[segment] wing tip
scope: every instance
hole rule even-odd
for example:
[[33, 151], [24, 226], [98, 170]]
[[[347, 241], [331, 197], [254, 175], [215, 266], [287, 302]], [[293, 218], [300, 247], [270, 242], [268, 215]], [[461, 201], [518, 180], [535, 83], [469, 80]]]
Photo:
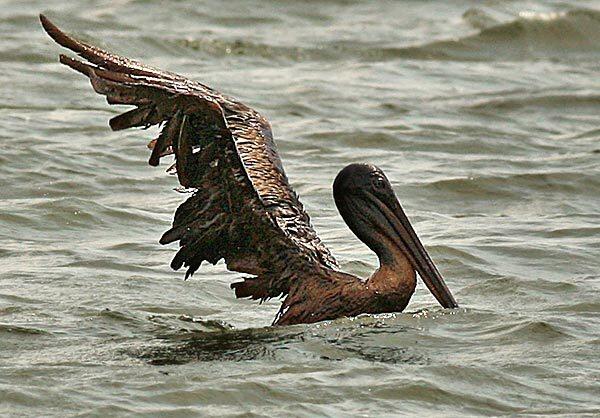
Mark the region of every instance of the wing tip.
[[45, 15], [40, 13], [39, 15], [39, 19], [44, 30], [56, 43], [80, 55], [85, 55], [90, 53], [90, 47], [84, 43], [72, 37], [64, 32], [49, 19]]
[[66, 45], [67, 41], [74, 41], [70, 37], [63, 32], [52, 22], [47, 18], [44, 14], [40, 13], [39, 18], [42, 26], [46, 33], [55, 41], [61, 45], [71, 49], [70, 45]]
[[39, 19], [42, 26], [47, 33], [49, 33], [55, 29], [59, 29], [42, 13], [39, 14]]
[[[42, 13], [39, 13], [39, 20], [44, 30], [50, 37], [52, 39], [60, 45], [77, 53], [81, 53], [85, 48], [85, 46], [75, 39], [71, 37], [58, 28], [55, 24]], [[85, 75], [89, 76], [93, 69], [90, 65], [69, 57], [63, 54], [59, 54], [59, 62]]]

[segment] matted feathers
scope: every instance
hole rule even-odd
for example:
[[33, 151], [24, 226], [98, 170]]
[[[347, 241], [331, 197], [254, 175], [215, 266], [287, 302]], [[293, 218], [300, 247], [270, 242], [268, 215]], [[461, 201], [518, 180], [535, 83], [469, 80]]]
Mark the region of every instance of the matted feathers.
[[197, 270], [205, 260], [213, 264], [224, 258], [228, 269], [252, 275], [232, 285], [237, 297], [263, 299], [288, 294], [291, 286], [312, 271], [338, 267], [334, 259], [313, 230], [308, 217], [288, 181], [281, 164], [268, 122], [258, 112], [204, 85], [175, 74], [148, 67], [138, 62], [112, 54], [66, 35], [46, 18], [39, 16], [44, 29], [59, 44], [78, 54], [84, 62], [61, 54], [60, 62], [87, 76], [96, 92], [105, 96], [109, 104], [132, 105], [136, 108], [110, 119], [110, 127], [115, 130], [164, 124], [158, 137], [150, 142], [150, 165], [157, 166], [162, 156], [174, 154], [177, 176], [182, 186], [195, 189], [195, 193], [177, 208], [172, 227], [159, 241], [163, 244], [179, 241], [180, 248], [170, 265], [175, 269], [187, 267], [186, 278]]

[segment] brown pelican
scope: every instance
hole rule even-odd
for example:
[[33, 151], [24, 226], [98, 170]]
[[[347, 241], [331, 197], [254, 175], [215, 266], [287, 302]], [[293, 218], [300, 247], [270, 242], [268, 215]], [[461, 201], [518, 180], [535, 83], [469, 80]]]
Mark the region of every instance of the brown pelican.
[[171, 263], [173, 269], [187, 267], [186, 278], [193, 274], [205, 260], [214, 264], [223, 258], [229, 270], [248, 274], [243, 280], [232, 284], [236, 297], [263, 300], [276, 297], [285, 297], [274, 323], [278, 325], [314, 322], [365, 313], [400, 312], [406, 307], [415, 289], [417, 272], [440, 304], [447, 309], [458, 305], [412, 227], [383, 172], [377, 167], [367, 164], [352, 164], [342, 169], [334, 181], [333, 192], [336, 205], [347, 225], [379, 258], [380, 267], [366, 280], [340, 271], [335, 259], [317, 236], [297, 196], [290, 186], [277, 151], [268, 121], [253, 109], [200, 83], [107, 52], [66, 35], [45, 17], [39, 15], [44, 29], [56, 42], [78, 54], [84, 62], [60, 54], [60, 62], [87, 76], [96, 92], [105, 96], [109, 104], [132, 105], [136, 108], [110, 119], [112, 130], [163, 125], [159, 137], [150, 142], [151, 154], [148, 164], [156, 166], [162, 156], [174, 154], [176, 174], [182, 186], [196, 190], [176, 211], [172, 227], [160, 239], [161, 245], [179, 241], [180, 248]]

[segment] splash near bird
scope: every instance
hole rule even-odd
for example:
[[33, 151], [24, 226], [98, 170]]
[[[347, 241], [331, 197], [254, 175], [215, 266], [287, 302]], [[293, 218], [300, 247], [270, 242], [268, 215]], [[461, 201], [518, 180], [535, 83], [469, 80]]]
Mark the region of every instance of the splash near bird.
[[289, 184], [274, 142], [269, 122], [253, 109], [200, 83], [112, 54], [68, 36], [41, 14], [41, 25], [54, 41], [78, 54], [82, 61], [60, 54], [60, 62], [88, 77], [94, 90], [105, 96], [109, 104], [131, 105], [135, 108], [111, 119], [110, 126], [113, 130], [162, 125], [160, 135], [148, 145], [152, 150], [148, 164], [156, 166], [162, 156], [174, 154], [176, 172], [181, 186], [196, 190], [176, 211], [172, 227], [160, 239], [161, 245], [179, 241], [180, 248], [171, 263], [172, 269], [187, 268], [186, 278], [193, 274], [205, 260], [214, 264], [223, 258], [229, 270], [248, 274], [240, 281], [232, 284], [236, 297], [263, 300], [284, 296], [281, 308], [273, 323], [277, 325], [308, 323], [365, 313], [400, 312], [406, 307], [415, 289], [417, 272], [440, 304], [447, 309], [458, 305], [412, 227], [383, 172], [377, 167], [367, 164], [352, 164], [342, 169], [334, 181], [333, 192], [336, 205], [347, 225], [378, 256], [380, 267], [366, 280], [340, 271], [337, 262], [315, 233], [301, 203]]

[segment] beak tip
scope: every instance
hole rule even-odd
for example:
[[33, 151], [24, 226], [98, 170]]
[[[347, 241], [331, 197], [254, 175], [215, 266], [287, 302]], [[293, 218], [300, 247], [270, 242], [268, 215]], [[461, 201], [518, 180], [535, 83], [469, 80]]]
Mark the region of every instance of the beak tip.
[[459, 308], [459, 306], [455, 299], [452, 297], [450, 301], [450, 303], [448, 303], [448, 309], [455, 309]]

